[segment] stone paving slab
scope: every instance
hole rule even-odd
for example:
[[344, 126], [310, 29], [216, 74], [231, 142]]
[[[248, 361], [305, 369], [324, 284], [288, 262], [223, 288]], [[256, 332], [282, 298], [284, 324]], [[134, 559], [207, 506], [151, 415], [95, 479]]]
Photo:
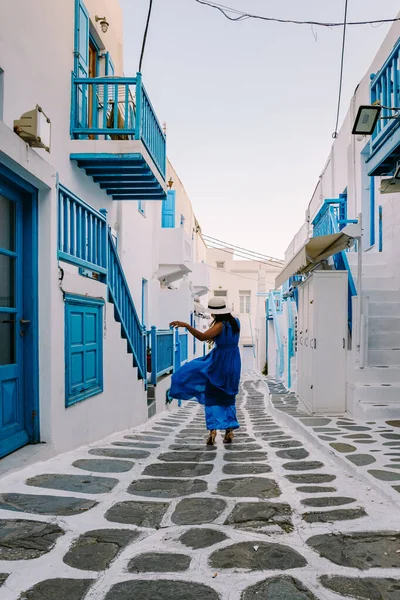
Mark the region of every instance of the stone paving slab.
[[[399, 420], [382, 419], [368, 422], [359, 422], [345, 416], [328, 416], [323, 418], [306, 416], [298, 409], [298, 402], [295, 396], [287, 391], [281, 383], [270, 378], [266, 381], [270, 394], [270, 401], [274, 410], [286, 416], [285, 421], [289, 418], [293, 420], [293, 426], [300, 425], [306, 429], [308, 437], [314, 438], [316, 442], [332, 451], [351, 468], [358, 472], [360, 476], [396, 502], [400, 503], [400, 486], [395, 484], [400, 481], [400, 473], [396, 472], [395, 459], [386, 460], [386, 447], [393, 449], [399, 448], [400, 442], [400, 435]], [[368, 469], [368, 465], [373, 465], [372, 469]]]
[[[364, 470], [373, 469], [395, 473], [400, 463], [400, 440], [382, 436], [400, 434], [400, 428], [388, 423], [380, 429], [372, 423], [361, 425], [345, 418], [325, 418], [322, 423], [299, 413], [294, 402], [277, 387], [274, 396], [293, 418], [305, 420], [297, 430], [281, 423], [270, 412], [265, 384], [254, 376], [244, 377], [238, 400], [238, 417], [242, 426], [230, 446], [224, 446], [219, 432], [215, 447], [207, 447], [203, 411], [196, 403], [188, 403], [178, 410], [175, 403], [168, 411], [140, 427], [113, 435], [108, 439], [3, 476], [0, 487], [0, 600], [248, 600], [355, 600], [398, 600], [400, 573], [400, 513], [387, 498], [341, 468], [327, 455], [320, 454], [319, 439], [312, 443], [303, 431], [332, 438], [326, 443], [341, 444], [342, 452], [329, 445], [330, 452], [357, 459]], [[372, 447], [366, 435], [381, 439]], [[385, 460], [364, 460], [382, 454]], [[396, 487], [396, 481], [382, 484]]]

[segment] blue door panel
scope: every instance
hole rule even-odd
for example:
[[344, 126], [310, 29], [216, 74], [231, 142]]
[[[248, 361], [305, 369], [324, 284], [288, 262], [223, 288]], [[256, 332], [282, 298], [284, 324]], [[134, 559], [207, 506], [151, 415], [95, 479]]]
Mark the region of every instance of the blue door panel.
[[23, 273], [23, 195], [15, 189], [8, 186], [0, 177], [0, 220], [1, 224], [0, 235], [0, 262], [2, 269], [0, 276], [0, 457], [9, 453], [28, 442], [29, 438], [26, 428], [24, 386], [24, 338], [20, 333], [19, 320], [24, 318]]
[[162, 206], [162, 228], [175, 228], [175, 191], [169, 190], [167, 194], [166, 200], [163, 201]]
[[101, 392], [103, 384], [102, 379], [102, 302], [70, 296], [67, 300], [66, 309], [66, 407], [90, 396]]

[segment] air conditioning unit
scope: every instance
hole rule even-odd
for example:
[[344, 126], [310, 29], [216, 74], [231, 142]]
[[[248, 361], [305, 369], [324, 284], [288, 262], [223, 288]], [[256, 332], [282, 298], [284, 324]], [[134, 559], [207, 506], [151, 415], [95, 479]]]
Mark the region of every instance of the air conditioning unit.
[[380, 192], [383, 194], [395, 193], [399, 193], [400, 191], [400, 180], [398, 179], [392, 178], [388, 178], [386, 179], [382, 179], [381, 181]]
[[34, 109], [23, 114], [20, 119], [14, 121], [14, 132], [32, 147], [43, 148], [48, 152], [50, 152], [51, 130], [51, 121], [45, 114], [40, 106], [36, 105]]

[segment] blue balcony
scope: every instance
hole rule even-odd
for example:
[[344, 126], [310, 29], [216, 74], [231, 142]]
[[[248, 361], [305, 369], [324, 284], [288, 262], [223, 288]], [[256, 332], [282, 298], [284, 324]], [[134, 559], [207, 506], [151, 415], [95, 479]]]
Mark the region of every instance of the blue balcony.
[[166, 196], [166, 139], [143, 83], [139, 72], [136, 77], [103, 77], [93, 78], [72, 76], [71, 134], [73, 150], [70, 155], [71, 159], [90, 176], [115, 200], [164, 200]]
[[[393, 118], [395, 113], [387, 108], [382, 108], [381, 118], [378, 122], [371, 139], [370, 148], [370, 156], [367, 161], [369, 176], [393, 175], [397, 163], [400, 159], [400, 119]], [[372, 75], [370, 94], [371, 104], [378, 103], [383, 107], [400, 107], [400, 37], [391, 53], [382, 67], [376, 75]]]

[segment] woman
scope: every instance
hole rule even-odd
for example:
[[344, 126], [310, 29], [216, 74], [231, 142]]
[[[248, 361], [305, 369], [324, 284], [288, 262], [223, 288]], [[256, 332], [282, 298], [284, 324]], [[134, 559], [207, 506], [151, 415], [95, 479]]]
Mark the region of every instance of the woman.
[[214, 445], [218, 430], [225, 430], [224, 443], [233, 443], [233, 430], [240, 428], [236, 416], [235, 400], [239, 389], [241, 362], [238, 344], [239, 344], [240, 324], [238, 319], [234, 318], [227, 307], [224, 298], [212, 298], [209, 302], [208, 307], [214, 319], [210, 329], [205, 332], [200, 332], [185, 322], [175, 321], [170, 324], [174, 327], [184, 327], [197, 339], [203, 342], [212, 340], [216, 343], [214, 349], [207, 355], [184, 364], [172, 377], [171, 387], [169, 394], [171, 398], [186, 400], [196, 399], [201, 404], [205, 405], [205, 412], [206, 424], [209, 434], [207, 445]]

